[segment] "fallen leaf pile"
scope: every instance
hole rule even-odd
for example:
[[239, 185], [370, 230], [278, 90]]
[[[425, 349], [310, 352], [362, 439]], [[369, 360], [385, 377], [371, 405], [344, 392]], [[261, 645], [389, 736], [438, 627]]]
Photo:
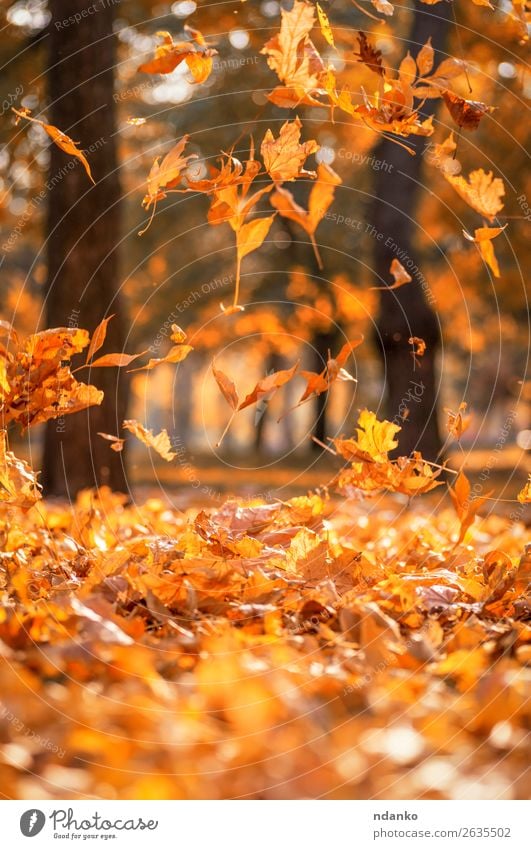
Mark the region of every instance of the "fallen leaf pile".
[[[179, 512], [156, 498], [136, 506], [106, 489], [82, 492], [71, 508], [43, 501], [29, 510], [0, 503], [2, 613], [0, 618], [2, 746], [0, 792], [20, 798], [498, 798], [525, 797], [526, 734], [529, 724], [530, 603], [531, 553], [523, 524], [494, 516], [478, 521], [464, 476], [454, 487], [455, 509], [427, 499], [407, 508], [392, 495], [376, 505], [323, 492], [270, 503], [230, 500], [217, 509]], [[396, 442], [396, 427], [365, 413], [350, 447], [355, 464], [373, 465], [380, 475]]]

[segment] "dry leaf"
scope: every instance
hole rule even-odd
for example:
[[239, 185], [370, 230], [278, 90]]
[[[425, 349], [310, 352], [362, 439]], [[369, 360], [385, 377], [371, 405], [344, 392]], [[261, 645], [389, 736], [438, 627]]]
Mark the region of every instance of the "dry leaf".
[[177, 454], [171, 450], [172, 446], [166, 429], [163, 429], [159, 434], [154, 435], [152, 431], [137, 421], [129, 419], [124, 421], [122, 426], [129, 431], [148, 447], [154, 450], [164, 459], [169, 462], [175, 458]]
[[334, 36], [332, 31], [328, 17], [324, 11], [319, 3], [317, 3], [316, 6], [318, 18], [319, 23], [322, 34], [325, 39], [330, 46], [335, 48]]
[[153, 74], [168, 74], [174, 71], [181, 63], [185, 61], [196, 83], [202, 83], [206, 81], [212, 72], [213, 64], [212, 56], [217, 55], [217, 50], [208, 47], [201, 32], [186, 26], [185, 31], [191, 36], [191, 40], [174, 43], [170, 33], [162, 31], [155, 34], [163, 40], [155, 49], [155, 55], [153, 59], [139, 66], [138, 71]]
[[261, 145], [261, 153], [266, 171], [275, 182], [291, 181], [299, 177], [314, 177], [315, 173], [304, 170], [303, 166], [307, 157], [319, 149], [319, 145], [313, 140], [301, 144], [300, 139], [302, 123], [297, 116], [294, 121], [284, 123], [280, 130], [279, 137], [275, 139], [271, 130], [267, 130]]
[[110, 322], [114, 315], [104, 318], [96, 328], [91, 339], [86, 358], [86, 364], [90, 361], [98, 350], [102, 347], [106, 337], [108, 323]]
[[387, 75], [383, 63], [381, 51], [375, 48], [368, 40], [364, 32], [360, 31], [358, 32], [359, 51], [353, 55], [358, 57], [357, 61], [361, 62], [374, 72], [383, 78]]
[[518, 501], [522, 504], [526, 504], [531, 503], [531, 474], [527, 482], [517, 496]]
[[255, 219], [243, 225], [237, 232], [237, 254], [240, 261], [249, 253], [260, 248], [269, 231], [275, 217], [274, 215], [268, 217]]
[[122, 451], [124, 444], [125, 440], [124, 439], [114, 435], [102, 432], [98, 432], [98, 435], [107, 441], [112, 443], [110, 447], [114, 451], [118, 453]]
[[461, 402], [458, 409], [457, 413], [452, 412], [450, 409], [446, 409], [447, 417], [447, 421], [446, 425], [448, 433], [453, 436], [458, 442], [463, 434], [470, 426], [472, 418], [471, 415], [465, 415], [466, 413], [467, 406], [466, 402]]
[[179, 140], [163, 159], [157, 157], [150, 171], [147, 182], [147, 193], [144, 198], [142, 205], [146, 209], [159, 200], [165, 198], [167, 190], [173, 189], [181, 183], [184, 173], [190, 162], [197, 158], [197, 154], [183, 155], [189, 136], [185, 135]]
[[475, 130], [479, 125], [481, 118], [486, 114], [493, 112], [493, 107], [489, 107], [485, 104], [481, 102], [467, 100], [447, 90], [443, 92], [443, 99], [453, 119], [460, 128], [468, 130]]
[[289, 369], [274, 372], [261, 379], [254, 388], [244, 399], [239, 405], [238, 410], [242, 410], [249, 406], [262, 400], [269, 400], [276, 392], [280, 388], [292, 379], [298, 369], [298, 361], [294, 366]]
[[12, 111], [17, 115], [17, 119], [23, 118], [41, 126], [47, 134], [58, 147], [66, 153], [78, 159], [82, 164], [90, 180], [95, 184], [88, 161], [82, 151], [72, 139], [56, 127], [33, 117], [29, 114], [29, 110], [18, 110], [12, 107]]
[[487, 219], [492, 220], [500, 212], [504, 205], [501, 199], [505, 194], [505, 187], [501, 178], [493, 177], [492, 171], [486, 172], [482, 169], [476, 169], [470, 173], [467, 180], [462, 176], [451, 176], [444, 174], [445, 178], [454, 188], [461, 197], [476, 211]]
[[507, 224], [502, 227], [487, 227], [477, 228], [474, 232], [474, 236], [470, 235], [466, 230], [462, 230], [464, 235], [468, 240], [478, 244], [481, 255], [492, 271], [495, 277], [500, 277], [499, 267], [492, 242], [492, 240], [507, 228]]
[[371, 287], [371, 290], [394, 290], [404, 285], [412, 280], [412, 279], [402, 264], [395, 258], [392, 261], [390, 268], [390, 272], [394, 278], [395, 282], [391, 286]]
[[224, 373], [215, 367], [213, 362], [212, 364], [212, 371], [219, 388], [227, 402], [233, 410], [237, 410], [239, 405], [239, 397], [234, 382]]
[[177, 364], [183, 361], [189, 354], [193, 350], [193, 346], [180, 344], [172, 347], [168, 353], [163, 358], [150, 358], [147, 364], [132, 370], [128, 373], [151, 370], [163, 363], [172, 364]]
[[281, 215], [298, 223], [310, 237], [319, 267], [323, 267], [322, 262], [315, 239], [315, 232], [320, 222], [324, 217], [333, 200], [336, 186], [341, 184], [341, 178], [326, 164], [320, 163], [318, 167], [317, 178], [310, 192], [308, 211], [298, 205], [290, 192], [285, 188], [277, 187], [270, 199], [271, 204]]

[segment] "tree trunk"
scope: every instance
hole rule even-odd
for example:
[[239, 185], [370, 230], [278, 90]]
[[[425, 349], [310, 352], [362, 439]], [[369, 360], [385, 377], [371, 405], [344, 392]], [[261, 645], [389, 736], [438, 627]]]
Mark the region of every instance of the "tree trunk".
[[[105, 315], [116, 314], [109, 325], [105, 346], [100, 353], [124, 350], [125, 318], [119, 295], [118, 259], [121, 195], [117, 166], [115, 106], [113, 95], [115, 55], [115, 37], [113, 33], [114, 3], [99, 3], [93, 15], [85, 16], [86, 0], [50, 0], [49, 111], [48, 120], [81, 144], [89, 161], [96, 184], [91, 184], [81, 164], [54, 145], [50, 145], [47, 236], [48, 276], [46, 296], [46, 326], [80, 326], [92, 332]], [[123, 455], [109, 450], [109, 444], [96, 435], [98, 431], [117, 433], [126, 414], [127, 379], [115, 369], [98, 369], [90, 374], [88, 368], [81, 379], [93, 382], [106, 393], [103, 405], [47, 423], [43, 463], [43, 484], [47, 495], [74, 496], [79, 489], [105, 484], [123, 492], [127, 489]], [[76, 12], [80, 14], [79, 23], [71, 21]]]
[[[398, 259], [413, 278], [412, 282], [396, 290], [381, 293], [379, 312], [376, 321], [377, 344], [384, 364], [387, 391], [385, 409], [387, 418], [401, 425], [403, 430], [399, 437], [399, 454], [406, 454], [419, 449], [427, 459], [435, 459], [441, 447], [437, 413], [438, 393], [436, 359], [441, 340], [440, 327], [429, 285], [414, 257], [414, 240], [419, 186], [426, 140], [412, 136], [406, 142], [416, 147], [416, 155], [412, 156], [391, 140], [382, 138], [374, 152], [375, 158], [384, 162], [375, 179], [371, 236], [375, 239], [374, 266], [381, 285], [391, 283], [389, 269], [393, 259]], [[426, 6], [416, 0], [413, 26], [408, 47], [414, 56], [431, 35], [436, 63], [442, 60], [447, 37], [451, 4], [444, 3], [434, 6]], [[422, 358], [414, 358], [408, 340], [415, 336], [424, 339], [428, 350]], [[427, 100], [422, 112], [424, 116], [434, 113], [438, 100]]]

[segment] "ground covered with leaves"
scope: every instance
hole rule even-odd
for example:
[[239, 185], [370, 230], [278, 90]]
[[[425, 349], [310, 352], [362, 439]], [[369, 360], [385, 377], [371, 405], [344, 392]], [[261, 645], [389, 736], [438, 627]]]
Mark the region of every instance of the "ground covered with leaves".
[[463, 524], [452, 505], [437, 495], [442, 489], [408, 506], [401, 495], [374, 502], [314, 493], [281, 503], [228, 502], [215, 510], [179, 512], [156, 498], [135, 506], [107, 490], [82, 493], [73, 508], [40, 501], [28, 511], [5, 505], [0, 508], [2, 609], [0, 621], [2, 745], [0, 790], [6, 797], [29, 798], [517, 798], [526, 796], [529, 662], [531, 658], [528, 593], [531, 563], [524, 524], [494, 515], [470, 525], [459, 543]]

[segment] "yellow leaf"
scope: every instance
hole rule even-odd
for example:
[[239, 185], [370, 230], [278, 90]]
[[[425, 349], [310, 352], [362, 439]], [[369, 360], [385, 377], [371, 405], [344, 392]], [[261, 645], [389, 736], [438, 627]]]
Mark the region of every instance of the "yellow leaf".
[[102, 346], [106, 338], [107, 328], [108, 324], [114, 315], [104, 318], [96, 328], [93, 333], [89, 347], [87, 352], [86, 363], [90, 361], [94, 355]]
[[485, 262], [491, 269], [495, 277], [499, 278], [500, 274], [499, 267], [492, 242], [500, 233], [504, 231], [507, 226], [507, 224], [502, 227], [484, 227], [475, 229], [474, 236], [469, 234], [466, 230], [463, 230], [465, 237], [470, 241], [477, 243], [481, 254]]
[[142, 424], [135, 420], [124, 420], [123, 427], [129, 431], [147, 446], [154, 450], [164, 459], [169, 462], [175, 458], [177, 454], [171, 450], [171, 443], [166, 429], [163, 429], [159, 434], [154, 435], [152, 430], [145, 428]]
[[264, 137], [261, 147], [261, 152], [265, 167], [271, 178], [276, 182], [291, 181], [301, 176], [315, 176], [314, 172], [306, 172], [303, 167], [306, 157], [319, 149], [319, 145], [313, 140], [301, 144], [300, 139], [302, 123], [298, 117], [293, 121], [284, 123], [280, 130], [279, 137], [275, 139], [272, 132], [268, 129]]
[[487, 219], [491, 220], [500, 212], [504, 205], [501, 199], [505, 194], [505, 187], [501, 178], [493, 176], [492, 172], [486, 172], [482, 169], [478, 169], [471, 172], [466, 180], [462, 175], [456, 176], [449, 175], [443, 172], [446, 180], [450, 183], [461, 197], [476, 211]]
[[262, 244], [268, 233], [275, 216], [255, 219], [243, 225], [237, 233], [237, 251], [239, 260], [243, 259], [246, 255], [259, 248]]
[[159, 156], [155, 161], [148, 176], [147, 185], [147, 193], [143, 201], [144, 208], [149, 209], [150, 205], [165, 196], [165, 190], [176, 187], [180, 183], [184, 171], [192, 160], [197, 159], [197, 154], [182, 156], [190, 136], [186, 135], [181, 138], [161, 161]]
[[423, 46], [417, 55], [416, 61], [420, 76], [425, 76], [432, 71], [434, 59], [434, 50], [431, 44], [431, 36]]
[[381, 422], [377, 420], [375, 413], [364, 409], [359, 415], [357, 431], [357, 444], [360, 450], [369, 458], [377, 462], [385, 462], [387, 459], [388, 452], [397, 447], [398, 443], [395, 438], [396, 434], [401, 430], [400, 426], [394, 424], [385, 420]]
[[319, 23], [321, 30], [323, 36], [329, 45], [335, 48], [334, 36], [332, 31], [328, 17], [324, 11], [319, 3], [317, 3], [316, 6]]

